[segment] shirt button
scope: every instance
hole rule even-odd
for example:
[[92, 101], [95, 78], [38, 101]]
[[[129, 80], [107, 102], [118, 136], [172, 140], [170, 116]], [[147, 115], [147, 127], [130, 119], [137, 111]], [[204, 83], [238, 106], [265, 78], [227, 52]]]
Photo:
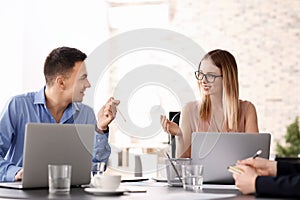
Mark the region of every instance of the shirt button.
[[101, 140], [99, 139], [97, 139], [97, 141], [99, 144]]

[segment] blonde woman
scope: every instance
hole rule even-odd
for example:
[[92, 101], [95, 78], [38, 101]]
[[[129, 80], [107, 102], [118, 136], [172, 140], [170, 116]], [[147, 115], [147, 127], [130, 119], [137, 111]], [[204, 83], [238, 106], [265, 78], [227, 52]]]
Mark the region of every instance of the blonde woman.
[[234, 56], [227, 51], [217, 49], [207, 53], [200, 62], [198, 69], [195, 73], [202, 99], [199, 101], [190, 102], [185, 105], [181, 113], [180, 127], [175, 123], [167, 119], [166, 116], [161, 116], [161, 123], [165, 132], [172, 135], [176, 135], [177, 141], [176, 157], [191, 157], [191, 140], [192, 132], [237, 132], [258, 133], [257, 116], [255, 107], [250, 101], [244, 101], [239, 99], [238, 71], [236, 62]]

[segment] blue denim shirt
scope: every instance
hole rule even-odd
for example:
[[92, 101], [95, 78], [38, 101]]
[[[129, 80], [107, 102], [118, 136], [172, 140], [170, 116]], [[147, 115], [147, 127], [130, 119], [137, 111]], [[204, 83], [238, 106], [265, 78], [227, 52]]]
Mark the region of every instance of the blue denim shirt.
[[[33, 92], [13, 97], [8, 103], [4, 109], [0, 117], [0, 182], [13, 181], [16, 174], [22, 167], [23, 159], [23, 150], [24, 142], [25, 126], [28, 122], [43, 123], [57, 123], [46, 106], [44, 91], [43, 87], [39, 92]], [[71, 124], [75, 123], [80, 124], [91, 124], [95, 125], [97, 123], [95, 114], [92, 108], [82, 103], [72, 102], [64, 112], [59, 124]], [[93, 158], [92, 162], [107, 162], [111, 152], [111, 149], [108, 143], [108, 133], [102, 135], [95, 132]]]

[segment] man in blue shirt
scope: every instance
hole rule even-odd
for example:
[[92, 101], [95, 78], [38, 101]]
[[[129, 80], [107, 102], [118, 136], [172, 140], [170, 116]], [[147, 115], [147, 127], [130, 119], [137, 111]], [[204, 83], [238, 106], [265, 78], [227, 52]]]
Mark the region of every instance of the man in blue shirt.
[[111, 152], [108, 142], [108, 126], [115, 117], [117, 112], [116, 107], [120, 102], [111, 97], [99, 111], [97, 115], [98, 121], [92, 108], [82, 103], [85, 90], [91, 86], [87, 78], [87, 71], [84, 61], [87, 55], [74, 48], [62, 47], [53, 50], [46, 59], [44, 66], [44, 74], [46, 81], [46, 86], [37, 92], [33, 92], [13, 97], [3, 111], [0, 117], [0, 181], [2, 182], [22, 180], [23, 171], [22, 167], [23, 157], [23, 151], [25, 128], [26, 123], [30, 122], [47, 123], [74, 124], [72, 123], [83, 124], [91, 124], [95, 125], [95, 136], [94, 145], [93, 162], [107, 162]]

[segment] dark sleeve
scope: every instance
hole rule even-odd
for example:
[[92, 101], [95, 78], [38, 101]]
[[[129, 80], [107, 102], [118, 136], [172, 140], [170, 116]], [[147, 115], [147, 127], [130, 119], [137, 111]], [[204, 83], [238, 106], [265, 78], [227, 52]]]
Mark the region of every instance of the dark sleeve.
[[279, 161], [277, 164], [277, 176], [288, 175], [296, 174], [300, 174], [300, 163], [296, 163], [282, 162]]
[[256, 194], [259, 196], [273, 196], [277, 197], [281, 196], [286, 197], [300, 197], [300, 173], [296, 174], [288, 175], [283, 175], [274, 177], [266, 176], [258, 176], [256, 180]]

